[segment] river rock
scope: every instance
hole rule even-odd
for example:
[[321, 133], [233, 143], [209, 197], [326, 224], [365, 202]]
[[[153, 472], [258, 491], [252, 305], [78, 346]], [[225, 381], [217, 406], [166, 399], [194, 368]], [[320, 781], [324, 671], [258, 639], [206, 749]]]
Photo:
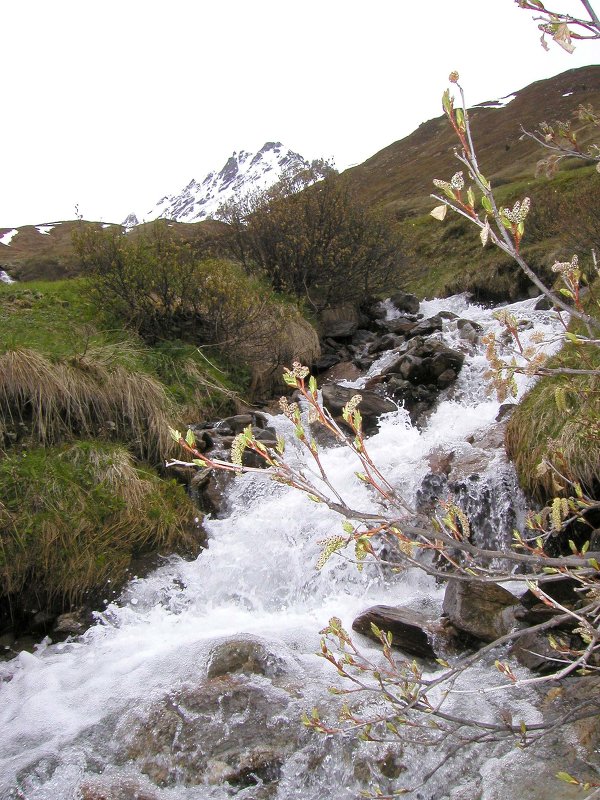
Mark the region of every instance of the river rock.
[[543, 673], [548, 673], [555, 672], [560, 666], [556, 660], [561, 657], [559, 653], [551, 647], [548, 637], [543, 632], [529, 631], [520, 636], [514, 641], [509, 650], [509, 654], [521, 664], [531, 670]]
[[403, 337], [391, 333], [387, 333], [377, 338], [367, 347], [367, 352], [372, 355], [375, 355], [395, 348], [402, 344], [404, 340]]
[[479, 324], [471, 320], [462, 319], [458, 319], [456, 323], [457, 329], [459, 333], [459, 338], [473, 344], [477, 343], [484, 328]]
[[411, 331], [411, 336], [421, 336], [425, 337], [442, 330], [443, 324], [443, 318], [439, 315], [435, 315], [425, 320], [421, 320]]
[[414, 330], [418, 324], [418, 320], [407, 317], [400, 317], [385, 321], [385, 327], [389, 332], [389, 334], [402, 336], [408, 338], [413, 335]]
[[130, 734], [125, 757], [135, 760], [143, 773], [159, 786], [194, 785], [226, 782], [239, 789], [261, 783], [272, 784], [278, 780], [282, 763], [304, 734], [298, 720], [299, 708], [290, 709], [291, 697], [284, 689], [273, 686], [269, 680], [259, 675], [240, 674], [214, 678], [198, 686], [186, 686], [170, 694], [157, 704], [145, 719], [139, 721]]
[[363, 418], [365, 431], [372, 430], [376, 427], [378, 418], [383, 414], [397, 410], [397, 405], [392, 401], [370, 390], [343, 387], [336, 384], [326, 384], [322, 390], [323, 406], [331, 413], [334, 418], [341, 418], [343, 407], [355, 394], [360, 394], [362, 399], [358, 407]]
[[450, 579], [447, 584], [443, 603], [443, 611], [455, 627], [470, 634], [483, 641], [492, 642], [508, 633], [517, 626], [515, 611], [520, 601], [510, 592], [497, 584], [484, 582], [473, 579], [463, 580]]
[[397, 292], [389, 298], [393, 306], [400, 312], [404, 312], [412, 314], [418, 313], [420, 304], [418, 298], [412, 294], [404, 292]]
[[341, 355], [336, 352], [330, 352], [322, 355], [312, 366], [312, 371], [317, 374], [325, 372], [333, 367], [341, 361]]
[[332, 322], [323, 333], [323, 340], [332, 339], [335, 341], [341, 341], [345, 342], [350, 341], [358, 328], [358, 322], [355, 320], [337, 320], [339, 321]]
[[236, 435], [240, 433], [249, 426], [263, 429], [267, 427], [268, 421], [266, 416], [259, 412], [252, 412], [250, 413], [234, 415], [223, 420], [222, 425], [223, 428], [229, 428]]
[[248, 635], [241, 637], [229, 639], [215, 646], [211, 651], [208, 658], [207, 675], [209, 679], [237, 673], [256, 674], [272, 678], [285, 674], [286, 670], [284, 660], [271, 651], [265, 642], [257, 637]]
[[354, 630], [379, 642], [379, 638], [373, 633], [371, 626], [373, 624], [383, 631], [392, 633], [393, 638], [392, 645], [410, 655], [430, 659], [438, 658], [438, 653], [434, 648], [434, 638], [440, 631], [440, 626], [424, 615], [411, 609], [381, 605], [377, 605], [367, 609], [354, 620], [352, 626]]
[[340, 362], [326, 371], [319, 379], [321, 384], [330, 383], [335, 383], [343, 380], [354, 381], [361, 376], [361, 371], [355, 363], [348, 361], [344, 362]]

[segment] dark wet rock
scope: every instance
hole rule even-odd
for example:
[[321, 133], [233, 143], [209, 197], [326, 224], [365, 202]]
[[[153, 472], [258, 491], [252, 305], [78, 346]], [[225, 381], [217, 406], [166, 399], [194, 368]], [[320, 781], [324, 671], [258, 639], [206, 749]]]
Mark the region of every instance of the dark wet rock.
[[352, 335], [352, 345], [358, 347], [362, 348], [376, 340], [377, 337], [376, 334], [371, 331], [364, 329], [359, 329]]
[[439, 628], [436, 623], [424, 615], [413, 610], [397, 607], [378, 605], [367, 609], [354, 620], [352, 626], [354, 630], [379, 642], [370, 625], [375, 624], [380, 630], [392, 633], [393, 638], [392, 645], [411, 655], [423, 658], [434, 659], [438, 657], [438, 653], [434, 649], [434, 637]]
[[253, 412], [249, 413], [235, 415], [224, 419], [219, 429], [228, 428], [236, 435], [242, 432], [248, 426], [260, 428], [265, 428], [268, 423], [267, 417], [260, 412]]
[[517, 403], [508, 402], [504, 402], [499, 408], [495, 421], [499, 422], [503, 420], [507, 417], [511, 415], [517, 407]]
[[412, 336], [415, 329], [419, 324], [418, 320], [405, 317], [399, 317], [385, 322], [385, 327], [391, 334], [400, 335], [407, 338]]
[[370, 354], [375, 355], [395, 348], [402, 344], [404, 340], [403, 337], [391, 333], [387, 333], [377, 338], [368, 346], [367, 351]]
[[369, 320], [376, 321], [385, 319], [387, 311], [381, 301], [377, 299], [369, 298], [361, 304], [361, 310], [367, 318]]
[[397, 375], [391, 375], [386, 384], [388, 390], [396, 400], [404, 406], [408, 412], [413, 423], [416, 424], [421, 416], [432, 408], [437, 399], [440, 390], [434, 385], [427, 386], [421, 385], [415, 385]]
[[284, 675], [286, 671], [286, 666], [284, 660], [271, 651], [266, 643], [257, 637], [248, 635], [242, 637], [229, 639], [215, 646], [209, 654], [207, 676], [210, 679], [236, 673], [257, 674], [272, 678]]
[[[543, 582], [540, 586], [543, 592], [563, 606], [573, 606], [581, 603], [581, 596], [579, 592], [575, 591], [581, 584], [572, 578], [566, 577], [564, 579], [556, 581], [549, 581]], [[520, 598], [521, 603], [528, 608], [536, 607], [541, 600], [529, 589]]]
[[256, 440], [261, 442], [267, 446], [275, 446], [277, 442], [277, 436], [275, 428], [268, 426], [265, 428], [260, 428], [253, 426], [252, 432]]
[[439, 315], [435, 315], [432, 317], [421, 321], [411, 330], [411, 336], [428, 336], [434, 333], [442, 330], [443, 324], [443, 318]]
[[456, 453], [454, 450], [450, 451], [446, 451], [441, 448], [436, 448], [429, 454], [428, 459], [429, 465], [432, 473], [439, 475], [449, 475], [453, 463], [456, 457]]
[[519, 600], [507, 590], [497, 584], [474, 580], [463, 580], [450, 579], [446, 587], [443, 605], [443, 611], [455, 627], [487, 642], [491, 642], [513, 630], [516, 626], [515, 610], [519, 605]]
[[418, 313], [420, 304], [418, 298], [412, 294], [404, 292], [397, 292], [390, 297], [390, 301], [398, 311], [413, 314]]
[[436, 383], [438, 387], [442, 390], [449, 387], [457, 379], [457, 373], [453, 368], [449, 368], [441, 372], [441, 373], [437, 378]]
[[[457, 378], [465, 359], [464, 355], [436, 339], [424, 339], [420, 337], [413, 340], [399, 350], [398, 357], [393, 363], [393, 371], [405, 380], [413, 384], [425, 385], [438, 383], [440, 378], [444, 375], [440, 388], [444, 388]], [[454, 373], [454, 378], [448, 379], [448, 369]], [[390, 372], [389, 368], [386, 373]]]
[[320, 376], [320, 384], [331, 383], [335, 383], [343, 380], [354, 381], [362, 375], [361, 370], [355, 363], [347, 361], [348, 362], [340, 362], [328, 370], [324, 374]]
[[459, 338], [468, 342], [471, 344], [475, 344], [479, 341], [480, 335], [483, 330], [482, 326], [475, 322], [463, 319], [459, 319], [456, 324], [459, 332]]
[[554, 307], [552, 303], [545, 295], [541, 295], [534, 305], [534, 309], [537, 311], [543, 310], [542, 311], [550, 310]]
[[93, 622], [93, 615], [89, 609], [82, 607], [58, 616], [52, 629], [52, 637], [53, 639], [65, 636], [75, 636], [83, 633]]
[[[483, 327], [478, 323], [472, 320], [462, 318], [458, 318], [456, 322], [456, 327], [460, 332], [466, 328], [470, 328], [474, 330], [478, 333], [483, 332]], [[441, 313], [437, 316], [446, 316], [445, 314]]]
[[341, 361], [341, 355], [338, 353], [329, 353], [321, 356], [313, 365], [313, 371], [318, 374], [325, 372], [330, 369]]
[[558, 667], [556, 658], [561, 656], [551, 646], [547, 635], [542, 632], [528, 631], [514, 641], [509, 651], [510, 656], [514, 658], [522, 665], [531, 670], [545, 674], [555, 671]]
[[363, 418], [365, 430], [373, 429], [376, 425], [378, 419], [382, 414], [398, 410], [396, 404], [392, 401], [370, 390], [343, 387], [336, 384], [327, 384], [322, 388], [323, 406], [331, 413], [334, 418], [341, 418], [343, 408], [354, 395], [360, 394], [362, 398], [358, 407]]
[[438, 503], [439, 499], [444, 498], [448, 491], [448, 482], [446, 474], [429, 473], [424, 477], [416, 494], [416, 498], [417, 510], [421, 513], [428, 514], [435, 510]]
[[330, 339], [336, 341], [341, 341], [345, 342], [350, 340], [356, 332], [358, 328], [358, 320], [339, 320], [334, 322], [333, 322], [324, 330], [322, 338], [326, 340]]
[[546, 622], [555, 617], [565, 613], [561, 610], [539, 602], [528, 607], [518, 607], [515, 611], [515, 616], [518, 621], [528, 626], [531, 626]]
[[374, 356], [364, 355], [353, 360], [353, 364], [359, 369], [359, 375], [369, 370], [375, 360]]
[[276, 784], [285, 758], [297, 747], [303, 732], [298, 722], [299, 708], [290, 709], [291, 695], [283, 689], [275, 687], [268, 679], [259, 675], [237, 674], [214, 678], [198, 686], [186, 686], [170, 694], [156, 704], [147, 716], [132, 723], [131, 718], [124, 722], [130, 732], [124, 757], [136, 761], [143, 773], [160, 786], [215, 784], [226, 782], [237, 788], [261, 784]]
[[458, 319], [458, 315], [455, 313], [448, 310], [440, 310], [436, 316], [438, 316], [444, 319], [452, 321], [453, 320]]

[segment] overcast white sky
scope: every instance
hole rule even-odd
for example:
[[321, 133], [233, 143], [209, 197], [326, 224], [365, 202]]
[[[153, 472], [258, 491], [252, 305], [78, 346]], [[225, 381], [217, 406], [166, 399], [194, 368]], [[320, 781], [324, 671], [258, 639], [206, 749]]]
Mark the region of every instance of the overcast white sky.
[[[514, 0], [222, 0], [9, 0], [2, 4], [0, 62], [2, 88], [0, 228], [74, 218], [76, 203], [85, 218], [120, 222], [131, 211], [149, 209], [165, 194], [177, 192], [193, 178], [202, 179], [208, 171], [220, 168], [233, 150], [256, 150], [266, 141], [281, 141], [308, 158], [333, 157], [339, 169], [360, 162], [409, 133], [422, 121], [441, 114], [440, 101], [450, 70], [458, 69], [470, 103], [493, 99], [570, 68], [600, 61], [599, 43], [580, 44], [572, 57], [556, 47], [544, 53], [532, 15], [516, 7]], [[581, 9], [579, 0], [555, 0], [563, 10]]]

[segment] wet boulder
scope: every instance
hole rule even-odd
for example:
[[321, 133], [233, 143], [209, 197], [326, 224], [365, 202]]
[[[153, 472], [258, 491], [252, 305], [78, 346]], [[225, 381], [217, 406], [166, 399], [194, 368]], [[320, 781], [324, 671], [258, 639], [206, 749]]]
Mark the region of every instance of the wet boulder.
[[399, 312], [414, 314], [418, 313], [420, 304], [419, 299], [414, 295], [409, 293], [398, 291], [390, 297], [390, 301]]
[[377, 420], [382, 414], [397, 411], [397, 404], [372, 390], [343, 387], [332, 383], [324, 386], [322, 391], [323, 405], [335, 419], [341, 419], [343, 407], [355, 394], [360, 394], [362, 399], [358, 407], [362, 416], [365, 432], [377, 428]]
[[319, 379], [321, 384], [334, 383], [344, 380], [353, 381], [357, 380], [361, 375], [361, 371], [357, 365], [352, 362], [346, 361], [344, 362], [339, 362], [326, 371]]
[[446, 587], [443, 608], [444, 613], [455, 627], [485, 642], [491, 642], [505, 635], [518, 626], [515, 614], [516, 609], [520, 607], [519, 599], [498, 584], [485, 582], [474, 579], [464, 580], [450, 579]]
[[529, 669], [543, 674], [548, 673], [555, 672], [557, 668], [557, 657], [560, 658], [560, 655], [551, 645], [547, 635], [542, 632], [534, 631], [527, 631], [512, 643], [508, 653], [521, 664]]
[[458, 319], [456, 323], [460, 338], [472, 344], [476, 344], [478, 342], [483, 329], [481, 325], [473, 321], [464, 319]]
[[292, 697], [285, 689], [274, 686], [266, 677], [254, 674], [228, 674], [208, 680], [203, 684], [185, 686], [164, 697], [141, 719], [137, 711], [138, 721], [127, 720], [128, 732], [125, 753], [153, 783], [162, 787], [228, 783], [237, 789], [264, 784], [276, 786], [284, 760], [296, 747], [304, 734], [298, 720], [300, 709], [292, 705]]
[[443, 326], [443, 318], [439, 315], [434, 315], [434, 316], [420, 321], [411, 331], [411, 336], [428, 336], [434, 333], [441, 331]]
[[438, 626], [424, 615], [411, 609], [381, 605], [377, 605], [367, 609], [354, 620], [352, 626], [354, 630], [375, 640], [380, 641], [370, 626], [375, 625], [382, 631], [391, 633], [393, 638], [392, 645], [408, 654], [422, 658], [433, 659], [437, 658], [437, 654], [434, 648], [434, 636]]
[[349, 342], [358, 329], [358, 320], [346, 320], [342, 319], [340, 320], [332, 321], [323, 332], [322, 338], [325, 340], [330, 339], [336, 341]]
[[274, 653], [265, 642], [257, 637], [247, 635], [234, 638], [230, 638], [214, 646], [209, 655], [207, 669], [207, 675], [208, 679], [239, 673], [262, 675], [271, 678], [284, 675], [286, 671], [285, 661]]
[[367, 353], [371, 355], [375, 355], [397, 347], [403, 343], [404, 339], [400, 336], [398, 336], [393, 333], [386, 333], [379, 337], [375, 338], [376, 339], [367, 346]]
[[312, 371], [317, 374], [319, 374], [327, 371], [337, 364], [341, 362], [341, 355], [336, 352], [330, 352], [322, 355], [312, 366]]

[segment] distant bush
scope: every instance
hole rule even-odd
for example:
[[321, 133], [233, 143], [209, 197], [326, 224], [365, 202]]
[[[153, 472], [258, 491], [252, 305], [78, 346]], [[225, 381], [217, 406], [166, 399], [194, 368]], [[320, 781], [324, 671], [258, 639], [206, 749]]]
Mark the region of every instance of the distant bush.
[[89, 277], [92, 296], [151, 344], [163, 339], [182, 339], [199, 343], [217, 344], [225, 348], [247, 335], [254, 322], [260, 317], [264, 303], [264, 288], [249, 279], [238, 266], [224, 259], [204, 258], [193, 244], [174, 234], [163, 219], [141, 232], [125, 235], [119, 231], [85, 228], [75, 238], [75, 246]]
[[285, 178], [273, 188], [233, 203], [221, 209], [221, 217], [230, 224], [229, 245], [232, 253], [250, 273], [257, 271], [266, 276], [275, 290], [306, 299], [313, 309], [320, 310], [333, 302], [337, 304], [359, 299], [390, 287], [397, 276], [402, 259], [401, 243], [394, 231], [393, 221], [360, 203], [348, 181], [326, 165], [319, 163], [305, 171]]

